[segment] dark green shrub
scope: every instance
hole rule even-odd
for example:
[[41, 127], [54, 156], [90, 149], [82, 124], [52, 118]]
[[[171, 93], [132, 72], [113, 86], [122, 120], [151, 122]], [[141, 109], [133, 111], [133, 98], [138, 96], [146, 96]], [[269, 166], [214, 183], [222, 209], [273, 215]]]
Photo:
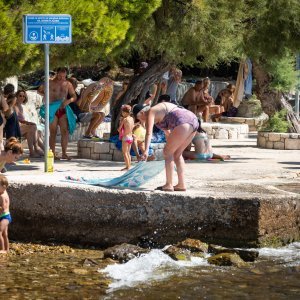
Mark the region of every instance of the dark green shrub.
[[262, 131], [275, 132], [282, 133], [286, 133], [288, 130], [290, 124], [289, 123], [286, 119], [287, 111], [286, 109], [283, 109], [277, 112], [271, 117], [269, 119], [265, 126], [265, 127], [262, 128]]

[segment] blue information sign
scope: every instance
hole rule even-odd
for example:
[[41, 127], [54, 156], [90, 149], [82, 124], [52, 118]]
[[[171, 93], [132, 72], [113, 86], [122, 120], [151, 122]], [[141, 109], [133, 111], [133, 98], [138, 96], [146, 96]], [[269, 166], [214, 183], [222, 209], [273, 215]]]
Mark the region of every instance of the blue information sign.
[[43, 14], [29, 14], [23, 16], [23, 42], [29, 44], [70, 44], [72, 41], [72, 19], [70, 15], [64, 14], [57, 14], [53, 15]]

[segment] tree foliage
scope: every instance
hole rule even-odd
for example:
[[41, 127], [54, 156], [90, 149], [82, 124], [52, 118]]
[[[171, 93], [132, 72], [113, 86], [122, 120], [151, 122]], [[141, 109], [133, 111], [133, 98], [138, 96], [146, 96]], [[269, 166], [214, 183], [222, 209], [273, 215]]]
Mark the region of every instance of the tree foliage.
[[73, 43], [70, 45], [55, 45], [51, 46], [51, 62], [52, 66], [65, 65], [88, 64], [93, 64], [100, 60], [104, 61], [111, 52], [125, 40], [130, 41], [133, 37], [133, 28], [135, 28], [153, 12], [160, 4], [161, 0], [150, 0], [146, 1], [130, 0], [119, 1], [115, 0], [82, 0], [72, 1], [66, 0], [54, 1], [42, 0], [20, 1], [11, 1], [0, 0], [0, 21], [2, 25], [0, 29], [1, 41], [0, 58], [1, 62], [0, 67], [0, 77], [2, 78], [8, 75], [17, 74], [29, 70], [33, 70], [43, 65], [43, 45], [24, 45], [22, 42], [22, 16], [25, 14], [70, 14], [72, 17], [72, 35]]

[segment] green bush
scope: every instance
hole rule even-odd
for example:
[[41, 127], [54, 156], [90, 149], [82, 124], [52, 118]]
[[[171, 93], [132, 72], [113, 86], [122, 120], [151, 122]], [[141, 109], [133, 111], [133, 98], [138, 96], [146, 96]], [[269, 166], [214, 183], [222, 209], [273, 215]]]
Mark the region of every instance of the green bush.
[[282, 109], [282, 110], [277, 112], [271, 117], [269, 119], [265, 126], [262, 130], [264, 131], [281, 133], [285, 133], [287, 132], [290, 125], [288, 121], [286, 119], [287, 111], [286, 109]]

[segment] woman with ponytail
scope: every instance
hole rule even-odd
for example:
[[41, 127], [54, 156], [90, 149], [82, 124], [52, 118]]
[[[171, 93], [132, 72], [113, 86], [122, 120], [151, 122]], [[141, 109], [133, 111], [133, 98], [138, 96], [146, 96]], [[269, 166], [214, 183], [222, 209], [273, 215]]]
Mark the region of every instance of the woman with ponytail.
[[12, 137], [7, 140], [3, 151], [1, 151], [0, 158], [0, 170], [2, 171], [4, 168], [6, 163], [12, 163], [18, 160], [19, 158], [23, 153], [23, 148], [21, 144], [15, 137]]

